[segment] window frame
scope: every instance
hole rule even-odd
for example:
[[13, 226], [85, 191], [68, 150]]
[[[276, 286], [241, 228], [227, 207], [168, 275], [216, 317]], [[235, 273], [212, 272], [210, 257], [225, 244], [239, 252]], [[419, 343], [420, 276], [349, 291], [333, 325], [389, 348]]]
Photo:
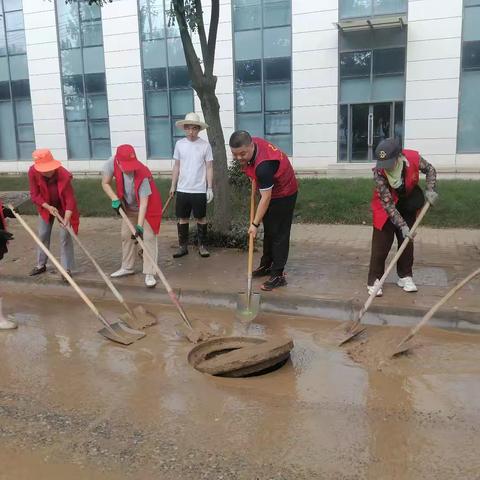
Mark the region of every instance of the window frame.
[[[112, 146], [111, 142], [110, 119], [108, 101], [108, 93], [106, 77], [104, 44], [103, 41], [103, 24], [101, 7], [99, 7], [99, 17], [82, 19], [81, 6], [80, 2], [72, 2], [70, 7], [76, 9], [79, 27], [78, 46], [72, 47], [62, 48], [62, 42], [57, 1], [63, 2], [65, 0], [54, 0], [60, 72], [60, 80], [62, 95], [62, 103], [64, 115], [64, 120], [65, 136], [67, 148], [67, 156], [69, 160], [79, 161], [102, 160], [108, 159], [111, 155]], [[86, 75], [95, 75], [85, 73], [85, 66], [84, 49], [97, 48], [102, 47], [103, 61], [104, 67], [103, 72], [105, 89], [103, 93], [87, 93], [86, 82]], [[78, 97], [78, 93], [67, 94], [65, 90], [65, 77], [72, 77], [81, 75], [82, 79], [83, 96], [85, 112], [85, 118], [76, 120], [68, 120], [67, 115], [66, 97]], [[84, 124], [86, 129], [88, 141], [88, 158], [79, 158], [72, 155], [70, 136], [68, 126], [75, 124]], [[82, 73], [78, 73], [71, 75], [65, 75], [63, 72], [62, 52], [74, 51], [78, 50], [80, 54]], [[83, 42], [84, 38], [83, 24], [92, 24], [100, 21], [102, 33], [101, 43], [84, 46]], [[91, 118], [89, 113], [88, 102], [88, 98], [104, 96], [106, 100], [106, 116], [99, 118]], [[110, 144], [110, 154], [105, 158], [101, 158], [93, 155], [93, 142], [106, 141]], [[91, 124], [100, 123], [107, 122], [108, 128], [108, 137], [97, 138], [93, 138], [91, 131]], [[82, 4], [85, 9], [91, 6]]]
[[[245, 115], [262, 115], [263, 138], [276, 143], [271, 137], [280, 137], [289, 138], [290, 145], [290, 149], [286, 152], [289, 156], [293, 154], [294, 141], [293, 136], [293, 71], [292, 60], [293, 56], [292, 47], [292, 0], [288, 1], [290, 10], [289, 23], [269, 26], [264, 26], [264, 13], [265, 5], [264, 0], [259, 0], [260, 12], [260, 28], [244, 28], [236, 31], [235, 22], [235, 0], [231, 1], [231, 17], [233, 62], [234, 114], [235, 129], [238, 129], [238, 117]], [[290, 27], [290, 56], [269, 57], [265, 57], [264, 31], [286, 27]], [[261, 57], [244, 60], [238, 60], [235, 58], [236, 32], [259, 31], [261, 39]], [[240, 112], [237, 106], [237, 91], [244, 86], [260, 86], [261, 90], [261, 111]], [[290, 108], [287, 110], [267, 110], [266, 100], [266, 87], [269, 85], [289, 85], [289, 100]], [[265, 65], [269, 60], [284, 59], [288, 58], [290, 62], [289, 76], [289, 80], [266, 80]], [[243, 83], [239, 84], [238, 79], [238, 62], [260, 61], [260, 82]], [[288, 133], [267, 133], [267, 117], [274, 115], [285, 115], [286, 113], [289, 117], [290, 125]]]
[[[176, 134], [177, 130], [175, 122], [184, 119], [184, 116], [173, 114], [171, 92], [184, 92], [189, 91], [191, 94], [191, 112], [195, 111], [195, 102], [194, 91], [189, 77], [189, 87], [171, 87], [170, 69], [180, 67], [188, 69], [187, 65], [169, 65], [168, 39], [176, 38], [180, 38], [180, 34], [176, 26], [174, 31], [168, 24], [165, 5], [165, 0], [162, 0], [163, 36], [158, 36], [150, 38], [144, 38], [144, 33], [142, 27], [142, 13], [141, 0], [137, 0], [138, 21], [139, 29], [140, 51], [140, 62], [142, 78], [142, 85], [144, 108], [144, 123], [147, 159], [162, 160], [173, 158], [175, 143], [182, 138], [184, 138], [184, 134]], [[155, 69], [153, 68], [145, 68], [143, 42], [162, 40], [164, 44], [165, 62], [165, 67], [156, 67], [154, 68], [165, 69], [165, 88], [159, 89], [146, 88], [145, 77], [145, 71]], [[161, 119], [168, 120], [170, 136], [170, 156], [152, 155], [149, 139], [149, 124], [148, 122], [150, 118], [157, 120]], [[166, 92], [168, 115], [153, 115], [149, 114], [147, 99], [149, 92]], [[144, 0], [146, 4], [152, 0]], [[151, 18], [150, 11], [146, 14]]]
[[[5, 55], [0, 57], [6, 59], [8, 82], [9, 100], [0, 100], [3, 104], [9, 102], [14, 125], [15, 139], [15, 147], [16, 159], [0, 158], [0, 161], [18, 160], [28, 160], [31, 158], [24, 158], [21, 154], [21, 145], [33, 144], [32, 152], [36, 149], [35, 131], [34, 127], [30, 85], [28, 70], [28, 63], [25, 36], [25, 29], [23, 15], [23, 2], [20, 3], [20, 8], [6, 11], [2, 1], [0, 0], [0, 27], [3, 31], [5, 42]], [[10, 61], [11, 57], [24, 57], [27, 62], [27, 79], [12, 80], [12, 75]], [[25, 51], [20, 53], [10, 53], [10, 48], [8, 38], [8, 34], [13, 32], [22, 32], [25, 43], [24, 47]], [[19, 123], [16, 105], [16, 100], [28, 100], [31, 112], [32, 121], [25, 123]], [[6, 17], [6, 13], [18, 13], [22, 16], [22, 28], [18, 29], [7, 30]], [[14, 97], [13, 82], [19, 82], [26, 80], [28, 83], [28, 97]], [[33, 137], [31, 141], [20, 140], [20, 128], [27, 127], [32, 129]]]

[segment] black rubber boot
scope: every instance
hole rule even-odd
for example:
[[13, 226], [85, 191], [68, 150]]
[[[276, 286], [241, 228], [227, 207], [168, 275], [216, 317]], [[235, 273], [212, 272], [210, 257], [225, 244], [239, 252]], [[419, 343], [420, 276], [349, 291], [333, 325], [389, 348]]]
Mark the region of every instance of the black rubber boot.
[[189, 224], [183, 224], [177, 223], [177, 227], [179, 243], [179, 249], [173, 254], [173, 258], [179, 258], [184, 256], [188, 254], [188, 248], [187, 248], [189, 236]]
[[211, 256], [205, 246], [207, 234], [207, 224], [201, 224], [197, 223], [198, 248], [199, 255], [204, 258]]

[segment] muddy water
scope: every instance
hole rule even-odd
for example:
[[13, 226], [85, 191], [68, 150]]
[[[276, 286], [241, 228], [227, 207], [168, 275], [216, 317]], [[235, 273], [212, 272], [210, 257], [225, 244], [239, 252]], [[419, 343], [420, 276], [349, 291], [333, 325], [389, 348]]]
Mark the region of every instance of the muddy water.
[[[480, 336], [427, 330], [418, 337], [417, 346], [410, 355], [384, 363], [386, 344], [393, 344], [406, 333], [402, 328], [369, 328], [368, 342], [361, 339], [340, 350], [329, 341], [337, 323], [316, 319], [260, 315], [247, 333], [233, 323], [233, 312], [195, 308], [186, 310], [191, 318], [208, 322], [219, 334], [283, 334], [294, 338], [295, 346], [291, 360], [284, 368], [266, 376], [246, 379], [211, 378], [198, 373], [187, 364], [186, 357], [191, 345], [178, 335], [178, 316], [168, 306], [147, 306], [159, 316], [159, 325], [149, 328], [145, 338], [126, 348], [111, 343], [95, 333], [100, 326], [81, 303], [53, 299], [45, 300], [8, 295], [4, 299], [6, 313], [14, 313], [20, 325], [17, 332], [0, 332], [0, 465], [5, 465], [0, 478], [31, 479], [97, 478], [228, 479], [308, 479], [315, 478], [380, 479], [423, 479], [480, 478], [479, 446]], [[111, 321], [122, 311], [114, 305], [105, 303], [98, 305]]]

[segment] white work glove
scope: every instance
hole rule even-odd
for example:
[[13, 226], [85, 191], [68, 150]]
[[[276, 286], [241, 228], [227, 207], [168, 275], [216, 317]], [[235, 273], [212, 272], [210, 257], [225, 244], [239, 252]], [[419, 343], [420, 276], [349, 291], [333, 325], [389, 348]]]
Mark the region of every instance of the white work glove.
[[213, 200], [214, 196], [213, 191], [211, 188], [208, 188], [206, 193], [207, 199], [207, 203], [209, 203]]
[[401, 232], [404, 239], [409, 238], [410, 238], [412, 241], [415, 235], [410, 232], [410, 227], [409, 229], [408, 225], [403, 225], [405, 226], [401, 227]]
[[432, 190], [427, 190], [425, 193], [426, 200], [433, 206], [436, 202], [437, 201], [439, 196], [438, 193]]

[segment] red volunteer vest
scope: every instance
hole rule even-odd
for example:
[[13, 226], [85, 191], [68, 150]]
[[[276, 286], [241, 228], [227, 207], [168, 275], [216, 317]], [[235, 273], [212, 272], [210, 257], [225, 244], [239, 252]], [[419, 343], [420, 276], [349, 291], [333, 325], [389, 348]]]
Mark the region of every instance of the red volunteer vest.
[[[66, 195], [65, 188], [70, 184], [73, 177], [71, 173], [63, 167], [61, 165], [57, 170], [57, 180], [58, 194], [63, 212], [66, 210]], [[30, 182], [34, 182], [38, 188], [43, 199], [48, 203], [50, 202], [50, 196], [47, 183], [45, 177], [35, 170], [34, 166], [32, 165], [29, 170], [28, 174]], [[72, 210], [71, 225], [75, 233], [78, 234], [79, 224], [79, 213], [75, 200], [74, 205]], [[36, 205], [37, 210], [42, 219], [46, 222], [49, 222], [50, 218], [50, 213], [46, 209], [39, 205]]]
[[[155, 234], [158, 235], [162, 218], [162, 202], [160, 194], [153, 180], [151, 172], [147, 167], [140, 162], [138, 162], [139, 167], [134, 170], [134, 184], [135, 194], [138, 205], [140, 204], [139, 193], [140, 186], [144, 179], [147, 178], [152, 192], [149, 198], [145, 219], [149, 224]], [[114, 160], [114, 174], [116, 182], [116, 192], [118, 197], [122, 200], [124, 200], [124, 192], [123, 173], [120, 168], [117, 161]]]
[[257, 166], [266, 161], [274, 160], [279, 161], [279, 167], [274, 176], [274, 185], [272, 191], [272, 199], [286, 197], [293, 195], [298, 191], [298, 185], [293, 168], [287, 155], [276, 146], [261, 138], [253, 137], [252, 139], [255, 144], [257, 149], [254, 161], [243, 169], [247, 176], [258, 183], [255, 171]]
[[[412, 150], [403, 150], [402, 152], [408, 161], [405, 174], [405, 185], [407, 196], [419, 182], [419, 170], [420, 156], [419, 152]], [[377, 190], [375, 188], [371, 202], [371, 207], [373, 215], [373, 227], [379, 230], [382, 230], [389, 217], [382, 204]], [[396, 192], [393, 188], [389, 188], [396, 205], [398, 201], [398, 196]], [[384, 173], [383, 168], [380, 172]]]

